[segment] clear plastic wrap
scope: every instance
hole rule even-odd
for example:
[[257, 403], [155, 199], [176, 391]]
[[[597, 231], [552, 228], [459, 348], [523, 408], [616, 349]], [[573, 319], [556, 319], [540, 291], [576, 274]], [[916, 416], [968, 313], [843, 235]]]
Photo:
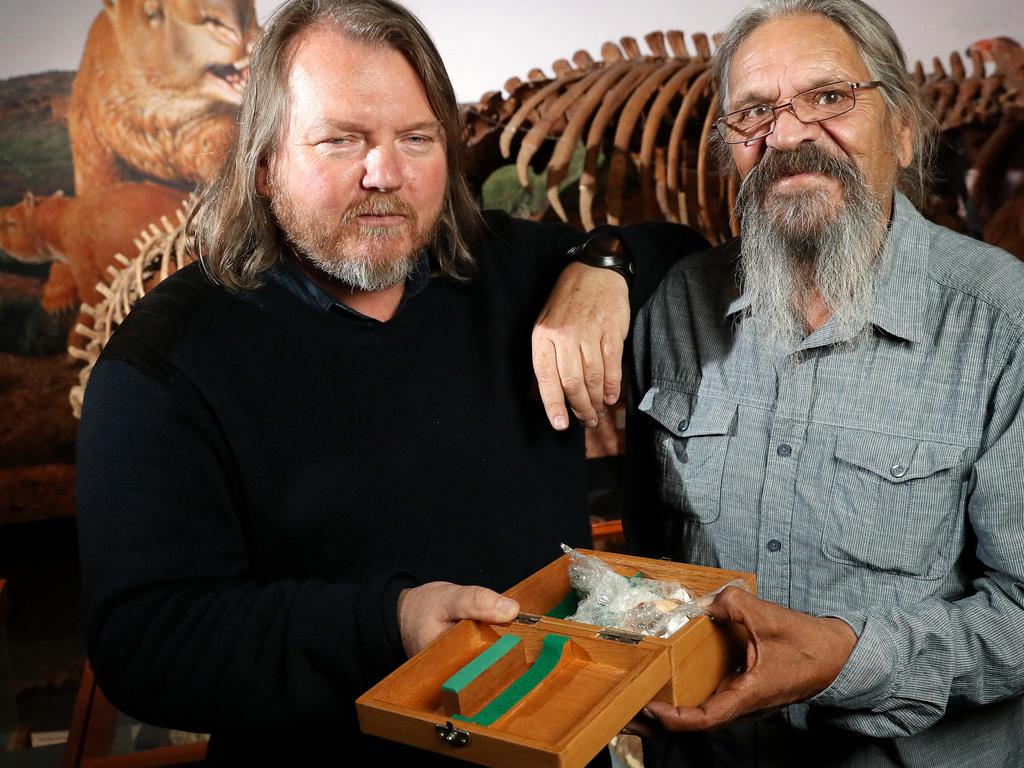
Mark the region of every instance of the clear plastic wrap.
[[580, 554], [563, 543], [562, 550], [570, 556], [569, 581], [580, 599], [577, 610], [568, 620], [619, 629], [651, 637], [668, 637], [685, 624], [691, 618], [705, 613], [703, 608], [716, 594], [727, 586], [739, 586], [746, 588], [741, 581], [731, 582], [713, 593], [695, 599], [680, 583], [646, 579], [641, 577], [624, 577], [614, 572], [600, 559]]

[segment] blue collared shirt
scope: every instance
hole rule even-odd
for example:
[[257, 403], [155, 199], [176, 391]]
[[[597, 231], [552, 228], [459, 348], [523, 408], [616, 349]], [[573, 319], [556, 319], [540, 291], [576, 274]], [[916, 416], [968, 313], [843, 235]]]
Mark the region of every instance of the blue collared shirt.
[[[756, 315], [737, 285], [735, 243], [687, 260], [672, 270], [636, 321], [634, 343], [642, 411], [652, 418], [658, 500], [674, 534], [670, 552], [688, 562], [756, 572], [760, 597], [801, 611], [842, 618], [860, 638], [837, 680], [807, 705], [792, 706], [780, 716], [794, 735], [812, 733], [822, 721], [864, 737], [844, 754], [822, 753], [821, 765], [1024, 765], [1024, 421], [1024, 265], [1006, 253], [925, 221], [905, 198], [897, 194], [887, 245], [889, 269], [881, 280], [868, 336], [852, 347], [827, 322], [786, 354], [771, 355], [758, 340]], [[739, 765], [787, 765], [741, 726], [723, 732]]]
[[[341, 302], [321, 287], [297, 264], [289, 256], [284, 256], [268, 271], [268, 279], [282, 286], [305, 302], [325, 312], [332, 311], [371, 324], [381, 324], [379, 320], [367, 316]], [[406, 280], [405, 290], [396, 311], [401, 311], [408, 301], [426, 288], [431, 276], [430, 260], [427, 252], [423, 250], [414, 268]]]

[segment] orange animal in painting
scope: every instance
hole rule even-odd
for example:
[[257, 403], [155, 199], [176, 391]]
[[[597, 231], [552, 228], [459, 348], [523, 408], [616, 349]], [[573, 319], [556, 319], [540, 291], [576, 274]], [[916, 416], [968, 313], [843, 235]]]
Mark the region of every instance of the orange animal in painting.
[[147, 178], [181, 186], [210, 179], [219, 168], [225, 151], [236, 134], [235, 119], [241, 90], [248, 73], [248, 55], [259, 31], [253, 0], [103, 0], [104, 8], [91, 27], [79, 71], [73, 84], [69, 113], [69, 127], [77, 195], [127, 179]]
[[[38, 198], [29, 193], [20, 204], [0, 209], [0, 248], [16, 259], [30, 263], [54, 262], [50, 281], [44, 289], [44, 309], [61, 309], [82, 302], [95, 305], [101, 297], [95, 286], [107, 277], [107, 266], [117, 265], [114, 256], [117, 252], [132, 257], [137, 251], [134, 241], [141, 231], [164, 216], [168, 216], [181, 206], [187, 195], [180, 190], [146, 182], [123, 182], [79, 197], [66, 197], [62, 194]], [[74, 287], [71, 302], [67, 301], [68, 286], [66, 279], [68, 272], [72, 276]], [[48, 299], [48, 295], [63, 297], [59, 305]]]

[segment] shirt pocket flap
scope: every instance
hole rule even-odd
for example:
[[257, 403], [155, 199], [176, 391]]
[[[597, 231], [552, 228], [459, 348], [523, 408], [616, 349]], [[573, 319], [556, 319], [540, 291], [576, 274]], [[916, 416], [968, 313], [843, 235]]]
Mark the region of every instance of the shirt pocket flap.
[[668, 389], [653, 387], [645, 395], [639, 405], [639, 410], [648, 414], [667, 430], [676, 436], [686, 438], [698, 436], [731, 434], [734, 428], [737, 406], [735, 402]]
[[837, 439], [835, 457], [839, 460], [863, 468], [893, 483], [901, 483], [930, 476], [938, 472], [958, 465], [965, 449], [961, 446], [894, 437], [890, 435], [870, 434], [859, 432], [841, 432]]

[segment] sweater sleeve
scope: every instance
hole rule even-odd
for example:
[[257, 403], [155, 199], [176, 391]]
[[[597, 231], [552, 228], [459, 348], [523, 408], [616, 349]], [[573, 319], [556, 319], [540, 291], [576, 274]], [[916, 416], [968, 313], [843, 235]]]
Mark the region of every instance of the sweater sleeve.
[[102, 360], [91, 375], [78, 441], [77, 511], [90, 658], [103, 691], [118, 707], [145, 722], [200, 732], [329, 720], [342, 713], [350, 718], [353, 698], [403, 659], [396, 613], [398, 591], [416, 582], [406, 573], [387, 574], [367, 583], [332, 583], [316, 579], [254, 578], [249, 565], [244, 523], [245, 509], [217, 419], [191, 384], [176, 369], [159, 376], [122, 360]]
[[707, 249], [710, 245], [699, 232], [685, 225], [663, 222], [649, 222], [640, 224], [623, 226], [599, 225], [592, 233], [610, 232], [620, 238], [625, 244], [633, 260], [635, 275], [630, 291], [631, 314], [634, 319], [658, 286], [668, 270], [681, 258]]

